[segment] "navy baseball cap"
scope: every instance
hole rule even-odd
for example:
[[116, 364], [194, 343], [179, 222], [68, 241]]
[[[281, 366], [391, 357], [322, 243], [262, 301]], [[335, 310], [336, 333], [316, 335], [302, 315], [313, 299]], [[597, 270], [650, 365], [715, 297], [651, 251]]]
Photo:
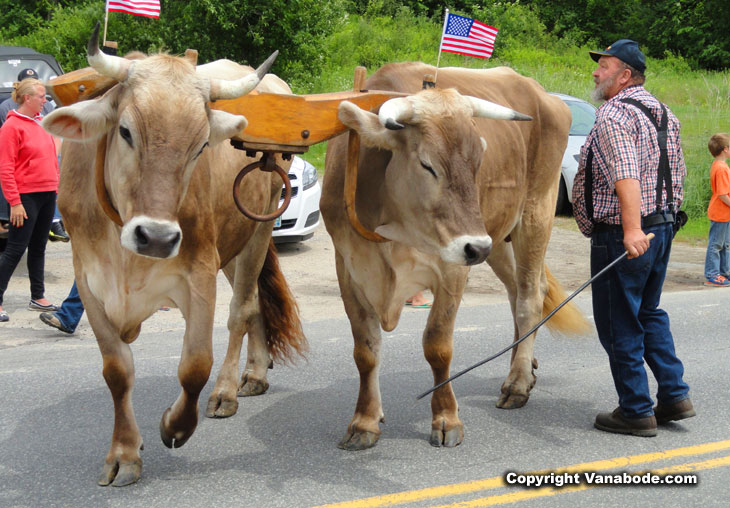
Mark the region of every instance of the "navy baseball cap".
[[639, 49], [637, 42], [627, 39], [621, 39], [609, 46], [603, 51], [591, 51], [589, 52], [592, 59], [597, 62], [601, 56], [614, 56], [643, 74], [646, 68], [645, 56]]
[[26, 68], [21, 71], [18, 76], [18, 82], [28, 78], [33, 78], [38, 79], [38, 76], [35, 70], [31, 68]]

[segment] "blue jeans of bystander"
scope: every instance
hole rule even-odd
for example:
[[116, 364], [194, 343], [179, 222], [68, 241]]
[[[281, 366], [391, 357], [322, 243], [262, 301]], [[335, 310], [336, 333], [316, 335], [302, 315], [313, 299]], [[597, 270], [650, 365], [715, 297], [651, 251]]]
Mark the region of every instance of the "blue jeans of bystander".
[[63, 325], [65, 327], [73, 332], [78, 325], [85, 310], [79, 295], [75, 280], [74, 283], [69, 294], [62, 304], [60, 308], [55, 314], [56, 316]]
[[[649, 389], [648, 378], [644, 364], [645, 359], [658, 383], [657, 400], [663, 404], [672, 404], [687, 398], [689, 387], [683, 380], [683, 365], [676, 355], [668, 314], [658, 307], [670, 253], [673, 233], [671, 222], [645, 228], [646, 233], [652, 232], [656, 235], [646, 253], [638, 258], [625, 259], [593, 283], [592, 292], [594, 318], [600, 341], [608, 355], [610, 368], [619, 399], [619, 405], [626, 418], [641, 418], [653, 415], [653, 403]], [[625, 251], [622, 230], [594, 232], [591, 242], [591, 275], [595, 274]]]
[[717, 275], [725, 275], [730, 273], [730, 222], [720, 222], [710, 221], [710, 226], [705, 263], [705, 271], [704, 275], [707, 280]]

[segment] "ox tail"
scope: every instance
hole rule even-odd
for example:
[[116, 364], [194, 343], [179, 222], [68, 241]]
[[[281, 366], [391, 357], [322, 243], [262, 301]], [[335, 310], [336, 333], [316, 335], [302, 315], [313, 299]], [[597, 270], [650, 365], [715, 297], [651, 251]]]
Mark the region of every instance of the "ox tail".
[[294, 361], [295, 355], [303, 357], [308, 349], [308, 345], [302, 327], [299, 315], [299, 309], [294, 297], [281, 271], [273, 240], [271, 240], [263, 267], [258, 279], [259, 301], [267, 339], [267, 347], [272, 360], [285, 363]]
[[[592, 326], [573, 302], [569, 302], [545, 323], [551, 331], [576, 336], [589, 334]], [[543, 302], [543, 318], [564, 301], [568, 296], [560, 284], [555, 278], [546, 266], [545, 268], [548, 286], [548, 290]]]

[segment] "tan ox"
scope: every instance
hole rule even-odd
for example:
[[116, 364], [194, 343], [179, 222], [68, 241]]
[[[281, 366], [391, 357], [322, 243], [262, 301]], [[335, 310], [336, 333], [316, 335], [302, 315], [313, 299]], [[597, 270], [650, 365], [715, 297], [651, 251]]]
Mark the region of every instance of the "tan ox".
[[[514, 317], [516, 337], [532, 328], [564, 296], [543, 264], [551, 229], [556, 200], [562, 155], [567, 143], [571, 117], [568, 109], [560, 100], [546, 93], [534, 80], [525, 78], [504, 67], [490, 70], [438, 69], [438, 89], [421, 91], [423, 76], [435, 73], [435, 68], [417, 62], [386, 65], [367, 80], [366, 88], [409, 92], [417, 95], [386, 101], [377, 116], [344, 102], [340, 107], [340, 120], [360, 134], [364, 148], [360, 150], [356, 210], [364, 226], [393, 241], [375, 244], [359, 236], [346, 218], [343, 193], [347, 140], [342, 136], [329, 144], [320, 210], [336, 249], [336, 264], [341, 293], [354, 337], [354, 356], [361, 380], [355, 414], [339, 447], [352, 450], [370, 447], [378, 441], [383, 414], [378, 378], [380, 327], [390, 332], [397, 325], [405, 300], [422, 288], [429, 288], [435, 296], [423, 337], [424, 352], [437, 384], [448, 378], [452, 351], [454, 321], [467, 280], [468, 266], [486, 260], [507, 288]], [[497, 405], [505, 409], [525, 405], [534, 382], [533, 333], [513, 354], [509, 375], [503, 385]], [[463, 427], [450, 383], [434, 392], [431, 404], [433, 417], [430, 441], [433, 446], [456, 446], [463, 440]], [[566, 331], [585, 324], [575, 308], [564, 307], [550, 322]], [[526, 119], [515, 111], [531, 116], [533, 121], [511, 122]]]
[[[234, 290], [228, 323], [230, 338], [228, 353], [208, 405], [208, 416], [229, 416], [237, 410], [238, 363], [243, 335], [248, 331], [250, 340], [249, 358], [257, 358], [263, 367], [256, 372], [247, 370], [243, 379], [254, 385], [265, 376], [270, 357], [285, 358], [306, 347], [294, 301], [280, 271], [271, 239], [273, 223], [256, 223], [244, 218], [236, 208], [230, 192], [236, 173], [251, 160], [224, 140], [244, 129], [246, 118], [210, 109], [207, 102], [244, 95], [260, 82], [271, 62], [256, 71], [227, 61], [196, 67], [186, 59], [160, 54], [134, 61], [102, 55], [97, 48], [98, 29], [89, 44], [89, 63], [100, 73], [121, 81], [101, 98], [57, 109], [42, 122], [47, 130], [74, 142], [64, 143], [58, 204], [72, 240], [76, 282], [103, 357], [103, 374], [113, 398], [115, 410], [114, 432], [98, 484], [121, 486], [137, 481], [140, 477], [142, 440], [132, 408], [134, 369], [130, 344], [139, 336], [141, 323], [164, 305], [178, 306], [186, 323], [178, 376], [182, 389], [179, 397], [162, 415], [159, 432], [166, 447], [181, 447], [193, 433], [198, 421], [198, 397], [208, 379], [213, 362], [212, 339], [217, 273], [222, 266]], [[283, 184], [279, 176], [256, 171], [243, 180], [238, 195], [248, 209], [268, 214], [276, 209]], [[112, 207], [117, 210], [124, 227], [117, 226], [102, 210], [95, 189], [95, 160], [104, 166], [99, 169]], [[258, 87], [267, 91], [291, 93], [284, 82], [268, 75]]]

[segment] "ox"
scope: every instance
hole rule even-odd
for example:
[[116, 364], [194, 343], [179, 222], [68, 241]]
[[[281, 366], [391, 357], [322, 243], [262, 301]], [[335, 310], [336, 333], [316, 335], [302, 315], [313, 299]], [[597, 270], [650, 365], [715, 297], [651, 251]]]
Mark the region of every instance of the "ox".
[[[354, 339], [354, 357], [361, 379], [354, 416], [339, 446], [352, 451], [376, 445], [384, 418], [378, 378], [381, 327], [388, 332], [396, 327], [406, 298], [427, 287], [435, 296], [422, 339], [425, 356], [431, 367], [435, 385], [448, 378], [453, 345], [454, 321], [467, 280], [469, 266], [486, 260], [508, 291], [517, 337], [531, 328], [565, 296], [544, 265], [556, 201], [562, 154], [567, 144], [571, 115], [562, 101], [546, 93], [537, 83], [506, 68], [479, 70], [448, 68], [438, 69], [438, 89], [420, 91], [423, 77], [436, 69], [419, 62], [384, 65], [367, 80], [366, 88], [413, 93], [410, 97], [392, 99], [382, 105], [377, 116], [343, 101], [338, 114], [343, 123], [361, 135], [356, 210], [362, 225], [392, 241], [385, 243], [370, 242], [359, 235], [347, 219], [343, 194], [347, 142], [342, 136], [329, 144], [320, 210], [334, 243], [339, 284]], [[497, 407], [514, 409], [525, 404], [536, 379], [532, 370], [538, 366], [533, 355], [534, 334], [513, 352], [509, 375], [502, 385]], [[463, 440], [463, 427], [450, 383], [433, 392], [431, 445], [453, 447]], [[552, 326], [563, 331], [582, 331], [586, 323], [577, 310], [566, 306], [552, 318]]]
[[[101, 98], [57, 109], [42, 122], [47, 131], [76, 143], [64, 143], [58, 204], [72, 240], [76, 281], [103, 358], [103, 375], [113, 397], [115, 418], [111, 445], [98, 484], [121, 486], [135, 482], [141, 476], [143, 443], [132, 408], [134, 369], [130, 344], [139, 336], [141, 323], [163, 305], [178, 306], [186, 322], [178, 376], [182, 390], [178, 398], [162, 415], [159, 432], [166, 447], [180, 447], [192, 436], [198, 420], [198, 397], [208, 379], [213, 362], [212, 339], [217, 274], [221, 266], [233, 288], [229, 319], [229, 349], [207, 407], [207, 416], [229, 416], [237, 410], [238, 367], [243, 334], [260, 337], [249, 342], [249, 357], [257, 359], [263, 370], [244, 372], [241, 392], [259, 392], [271, 357], [286, 359], [306, 348], [296, 305], [280, 271], [271, 239], [273, 222], [257, 223], [244, 218], [235, 207], [230, 191], [237, 171], [252, 160], [223, 141], [246, 128], [246, 118], [210, 109], [207, 102], [244, 96], [260, 82], [264, 91], [290, 93], [289, 87], [275, 76], [265, 75], [273, 57], [256, 71], [225, 60], [197, 68], [187, 59], [161, 54], [133, 61], [105, 55], [98, 50], [98, 25], [88, 47], [88, 62], [101, 74], [120, 81]], [[242, 181], [238, 197], [249, 210], [270, 214], [277, 208], [283, 182], [271, 173], [255, 172]], [[107, 204], [118, 211], [122, 228], [106, 216], [95, 191], [94, 171], [108, 194]]]

